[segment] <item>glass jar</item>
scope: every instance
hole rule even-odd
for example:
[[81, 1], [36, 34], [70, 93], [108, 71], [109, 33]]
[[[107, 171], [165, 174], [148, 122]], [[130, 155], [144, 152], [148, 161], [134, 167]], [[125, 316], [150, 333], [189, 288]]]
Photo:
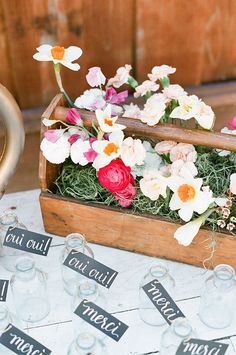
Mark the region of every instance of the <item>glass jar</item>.
[[62, 264], [66, 258], [73, 249], [77, 251], [85, 254], [93, 258], [94, 258], [94, 256], [93, 252], [89, 246], [87, 244], [86, 240], [84, 236], [78, 233], [73, 233], [68, 235], [65, 239], [65, 246], [61, 253], [60, 260], [62, 276], [64, 287], [65, 290], [68, 294], [73, 295], [75, 294], [77, 285], [80, 281], [85, 279], [86, 277], [80, 274], [66, 266]]
[[67, 355], [108, 355], [107, 350], [105, 345], [99, 340], [95, 338], [93, 334], [87, 333], [80, 333], [72, 343], [69, 348]]
[[214, 270], [212, 275], [206, 280], [205, 284], [205, 288], [201, 296], [200, 302], [199, 315], [201, 321], [209, 327], [219, 329], [227, 327], [232, 323], [234, 314], [233, 310], [235, 305], [236, 289], [235, 273], [234, 269], [230, 266], [225, 264], [221, 264], [216, 266]]
[[180, 318], [175, 319], [171, 324], [163, 333], [161, 338], [160, 355], [175, 355], [179, 346], [180, 346], [181, 342], [189, 340], [191, 338], [196, 338], [196, 335], [187, 319], [182, 317], [178, 317]]
[[[17, 326], [16, 322], [12, 314], [11, 314], [6, 306], [0, 304], [0, 337], [2, 333], [7, 330], [7, 325], [8, 327], [9, 323], [12, 323]], [[5, 355], [11, 355], [14, 353], [11, 351], [1, 344], [0, 345], [0, 354]]]
[[16, 265], [16, 272], [12, 277], [10, 282], [14, 300], [17, 313], [20, 319], [26, 322], [36, 322], [41, 320], [45, 318], [48, 314], [50, 310], [50, 305], [48, 300], [46, 278], [46, 274], [40, 270], [36, 268], [34, 260], [30, 257], [22, 257], [17, 260]]
[[3, 242], [7, 231], [9, 227], [27, 229], [23, 224], [19, 222], [18, 218], [15, 213], [14, 213], [10, 210], [6, 210], [0, 217], [0, 255], [2, 263], [2, 266], [7, 270], [11, 272], [15, 272], [15, 265], [17, 258], [18, 258], [27, 254], [23, 251], [19, 250], [5, 246], [3, 246]]
[[169, 294], [173, 298], [175, 286], [175, 282], [173, 278], [169, 273], [168, 267], [162, 263], [158, 263], [150, 267], [148, 272], [141, 281], [139, 289], [139, 314], [141, 319], [146, 323], [153, 326], [160, 326], [166, 324], [165, 320], [153, 304], [144, 291], [142, 287], [155, 279], [158, 279]]
[[[94, 303], [98, 306], [102, 308], [107, 311], [107, 301], [105, 297], [101, 291], [99, 286], [94, 281], [87, 279], [83, 279], [77, 286], [76, 292], [73, 298], [72, 303], [72, 313], [74, 312], [79, 305], [83, 300], [86, 300]], [[94, 327], [75, 314], [73, 313], [73, 321], [74, 328], [76, 334], [83, 332], [87, 332], [93, 335], [99, 339], [103, 339], [107, 336], [99, 330]]]

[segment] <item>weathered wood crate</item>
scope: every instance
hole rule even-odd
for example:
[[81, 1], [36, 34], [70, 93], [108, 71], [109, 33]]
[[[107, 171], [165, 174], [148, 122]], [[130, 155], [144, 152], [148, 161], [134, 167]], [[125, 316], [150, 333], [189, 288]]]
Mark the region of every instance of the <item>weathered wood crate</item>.
[[[210, 247], [212, 235], [212, 231], [202, 228], [194, 241], [189, 247], [180, 246], [173, 237], [178, 225], [155, 216], [135, 214], [126, 209], [111, 207], [106, 207], [96, 204], [63, 197], [49, 192], [55, 189], [53, 183], [59, 174], [60, 166], [49, 163], [40, 153], [40, 161], [39, 174], [41, 191], [40, 198], [41, 207], [45, 230], [50, 233], [65, 236], [70, 233], [75, 232], [83, 233], [88, 241], [144, 254], [182, 262], [199, 266], [203, 266], [203, 261], [209, 258], [211, 251]], [[230, 150], [236, 150], [236, 137], [216, 132], [211, 132], [200, 130], [183, 129], [170, 125], [161, 125], [154, 127], [150, 127], [140, 121], [134, 119], [120, 118], [118, 122], [127, 125], [126, 134], [133, 134], [165, 140], [166, 139]], [[214, 238], [217, 244], [212, 266], [221, 263], [227, 263], [236, 268], [236, 237], [225, 233], [215, 233]], [[43, 118], [54, 119], [65, 119], [66, 109], [61, 95], [57, 95], [43, 114]], [[86, 126], [90, 126], [92, 118], [95, 119], [95, 114], [84, 110], [79, 110]], [[46, 128], [42, 126], [42, 136]]]

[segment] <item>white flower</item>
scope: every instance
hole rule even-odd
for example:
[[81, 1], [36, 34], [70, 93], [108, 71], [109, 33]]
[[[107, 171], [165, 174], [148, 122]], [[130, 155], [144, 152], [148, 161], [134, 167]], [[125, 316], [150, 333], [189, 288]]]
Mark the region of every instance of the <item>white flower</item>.
[[215, 203], [218, 205], [216, 206], [223, 207], [227, 206], [227, 202], [230, 200], [226, 198], [222, 198], [218, 197], [219, 198], [215, 198]]
[[178, 176], [184, 178], [188, 178], [195, 177], [198, 173], [198, 171], [194, 163], [192, 162], [185, 161], [181, 160], [175, 160], [171, 165], [170, 172], [171, 170], [171, 175]]
[[201, 190], [202, 182], [202, 178], [189, 178], [185, 179], [177, 176], [171, 176], [169, 179], [169, 187], [174, 193], [171, 199], [169, 206], [171, 210], [178, 210], [179, 215], [184, 221], [188, 222], [192, 217], [194, 211], [200, 214], [204, 213], [212, 202], [214, 202], [212, 195], [212, 191], [208, 189]]
[[150, 171], [144, 171], [143, 176], [143, 177], [140, 181], [140, 187], [143, 194], [148, 197], [153, 201], [156, 201], [160, 196], [166, 197], [166, 191], [168, 183], [168, 178], [167, 178], [163, 176], [158, 172], [156, 171], [152, 171], [148, 170]]
[[54, 64], [60, 63], [61, 64], [72, 70], [77, 71], [80, 69], [80, 65], [76, 63], [72, 63], [73, 61], [78, 59], [82, 54], [82, 49], [76, 46], [71, 46], [66, 49], [63, 47], [55, 46], [57, 47], [52, 47], [51, 45], [47, 45], [45, 44], [37, 48], [38, 53], [33, 54], [33, 58], [39, 61], [53, 61]]
[[144, 164], [139, 166], [137, 165], [132, 168], [132, 174], [134, 177], [139, 176], [143, 176], [143, 172], [145, 171], [152, 170], [158, 171], [162, 165], [162, 159], [152, 147], [149, 141], [143, 141], [143, 145], [146, 151], [145, 157]]
[[121, 67], [117, 69], [116, 74], [114, 77], [109, 79], [107, 85], [108, 86], [113, 86], [116, 88], [118, 88], [124, 84], [127, 83], [129, 78], [131, 69], [132, 69], [131, 65], [127, 65], [127, 64], [123, 67]]
[[154, 82], [149, 80], [145, 80], [142, 84], [136, 87], [135, 90], [134, 97], [137, 98], [140, 96], [144, 96], [146, 94], [150, 92], [154, 92], [158, 90], [159, 89], [159, 85]]
[[53, 143], [44, 138], [41, 143], [40, 148], [45, 158], [50, 162], [54, 164], [58, 164], [62, 163], [69, 157], [70, 153], [70, 144], [68, 140], [68, 134], [65, 133], [65, 134], [60, 137], [55, 143]]
[[232, 173], [234, 174], [231, 174], [230, 179], [230, 192], [235, 195], [236, 195], [236, 173]]
[[166, 97], [168, 101], [174, 100], [178, 100], [182, 97], [187, 95], [187, 94], [181, 86], [177, 84], [172, 84], [174, 85], [169, 85], [169, 86], [164, 88], [163, 91], [164, 96]]
[[140, 165], [144, 164], [144, 160], [146, 155], [146, 151], [140, 139], [134, 139], [131, 137], [127, 137], [123, 142], [121, 146], [121, 158], [125, 165], [131, 167], [135, 165]]
[[201, 215], [200, 217], [182, 226], [177, 229], [174, 235], [174, 238], [177, 239], [178, 243], [184, 246], [189, 246], [194, 238], [197, 234], [199, 231], [199, 230], [205, 219], [201, 218], [203, 217]]
[[179, 101], [179, 106], [177, 107], [171, 112], [170, 117], [172, 118], [176, 118], [184, 120], [188, 120], [195, 117], [196, 114], [201, 101], [199, 99], [196, 95], [192, 95], [188, 96], [184, 96], [179, 98], [178, 103]]
[[[225, 127], [221, 129], [221, 133], [227, 134], [236, 135], [236, 130], [232, 130], [227, 128], [228, 127]], [[217, 149], [218, 155], [221, 156], [227, 156], [231, 154], [231, 152], [230, 151]]]
[[153, 81], [155, 81], [159, 79], [163, 79], [165, 77], [169, 77], [167, 76], [176, 72], [176, 68], [174, 68], [170, 66], [166, 65], [162, 65], [160, 66], [154, 66], [152, 69], [152, 73], [150, 74], [148, 74], [149, 79]]
[[110, 134], [109, 139], [110, 140], [98, 140], [92, 143], [92, 147], [98, 154], [93, 163], [93, 167], [97, 170], [107, 165], [113, 160], [119, 157], [120, 155], [120, 148], [124, 138], [124, 135], [123, 131], [115, 131]]
[[126, 126], [119, 124], [116, 123], [118, 116], [112, 117], [111, 114], [111, 106], [109, 103], [104, 110], [98, 109], [95, 111], [98, 123], [102, 131], [106, 133], [112, 132], [125, 129], [127, 127]]
[[123, 108], [120, 106], [115, 104], [111, 104], [111, 112], [112, 116], [114, 116], [118, 115], [118, 116], [122, 114], [123, 112]]
[[140, 118], [141, 111], [138, 105], [136, 105], [132, 103], [129, 105], [124, 105], [123, 107], [125, 111], [123, 115], [123, 117], [132, 118]]
[[196, 112], [194, 117], [198, 123], [202, 128], [207, 129], [209, 130], [213, 128], [215, 120], [215, 115], [211, 107], [210, 106], [205, 104], [204, 102], [200, 101], [196, 108]]
[[164, 103], [165, 105], [168, 101], [168, 100], [163, 93], [156, 93], [154, 94], [149, 98], [148, 99], [146, 102], [147, 107], [148, 106], [151, 106]]
[[71, 149], [71, 157], [72, 161], [76, 164], [80, 164], [80, 165], [84, 166], [88, 164], [88, 161], [85, 156], [84, 153], [90, 150], [91, 148], [91, 146], [89, 140], [83, 141], [82, 139], [78, 139], [75, 143], [72, 144]]
[[163, 102], [159, 102], [151, 101], [149, 98], [146, 103], [143, 110], [141, 112], [141, 116], [140, 118], [143, 123], [147, 123], [149, 126], [153, 126], [157, 124], [163, 116], [165, 113], [166, 106], [165, 105]]
[[105, 98], [104, 100], [105, 93], [104, 91], [100, 91], [102, 90], [95, 88], [97, 89], [93, 89], [87, 90], [80, 96], [75, 100], [75, 106], [79, 108], [83, 108], [91, 111], [95, 111], [96, 109], [100, 109], [104, 107], [106, 103]]

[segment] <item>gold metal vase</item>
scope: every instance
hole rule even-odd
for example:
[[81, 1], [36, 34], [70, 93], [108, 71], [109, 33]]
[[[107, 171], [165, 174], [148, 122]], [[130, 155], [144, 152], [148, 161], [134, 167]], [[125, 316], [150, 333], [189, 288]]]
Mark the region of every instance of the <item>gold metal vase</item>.
[[9, 181], [11, 177], [14, 173], [20, 159], [21, 155], [23, 151], [25, 136], [24, 131], [23, 121], [21, 112], [14, 98], [5, 87], [0, 84], [0, 118], [3, 119], [4, 124], [5, 128], [5, 142], [3, 152], [0, 158], [0, 198], [1, 198]]

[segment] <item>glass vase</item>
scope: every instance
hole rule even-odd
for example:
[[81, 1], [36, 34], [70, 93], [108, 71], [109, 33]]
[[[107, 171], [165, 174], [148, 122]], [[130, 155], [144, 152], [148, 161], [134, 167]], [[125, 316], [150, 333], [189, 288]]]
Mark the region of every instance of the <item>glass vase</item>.
[[141, 319], [147, 324], [154, 326], [160, 326], [166, 324], [165, 320], [153, 304], [146, 294], [142, 288], [144, 285], [150, 282], [155, 279], [158, 279], [163, 286], [170, 295], [172, 297], [173, 297], [175, 286], [175, 282], [173, 278], [170, 274], [168, 269], [163, 263], [159, 263], [152, 266], [151, 267], [148, 272], [141, 281], [139, 289], [139, 314]]
[[106, 347], [102, 342], [93, 335], [89, 333], [80, 333], [72, 343], [69, 348], [67, 355], [108, 355]]
[[[13, 315], [11, 314], [6, 306], [0, 304], [0, 337], [2, 333], [7, 330], [7, 325], [8, 327], [9, 323], [13, 324], [16, 326], [18, 326], [17, 321]], [[11, 355], [14, 353], [11, 351], [1, 344], [0, 345], [0, 354], [5, 355]]]
[[227, 327], [231, 324], [233, 320], [236, 294], [236, 288], [235, 273], [234, 269], [230, 266], [225, 264], [221, 264], [216, 266], [214, 270], [212, 275], [207, 279], [205, 283], [205, 287], [200, 299], [199, 316], [202, 322], [209, 327], [219, 329]]
[[16, 272], [12, 277], [10, 282], [17, 314], [20, 319], [26, 322], [36, 322], [40, 321], [45, 318], [48, 314], [50, 310], [50, 305], [48, 299], [46, 277], [45, 273], [35, 267], [35, 261], [30, 257], [22, 257], [17, 260], [16, 265]]
[[67, 236], [65, 240], [65, 246], [62, 251], [60, 258], [62, 277], [64, 288], [65, 290], [68, 294], [73, 296], [75, 294], [78, 283], [86, 278], [82, 275], [71, 269], [63, 264], [64, 261], [69, 254], [73, 249], [77, 251], [85, 254], [93, 258], [94, 258], [94, 256], [93, 252], [89, 246], [87, 244], [86, 240], [84, 236], [78, 233], [72, 233]]

